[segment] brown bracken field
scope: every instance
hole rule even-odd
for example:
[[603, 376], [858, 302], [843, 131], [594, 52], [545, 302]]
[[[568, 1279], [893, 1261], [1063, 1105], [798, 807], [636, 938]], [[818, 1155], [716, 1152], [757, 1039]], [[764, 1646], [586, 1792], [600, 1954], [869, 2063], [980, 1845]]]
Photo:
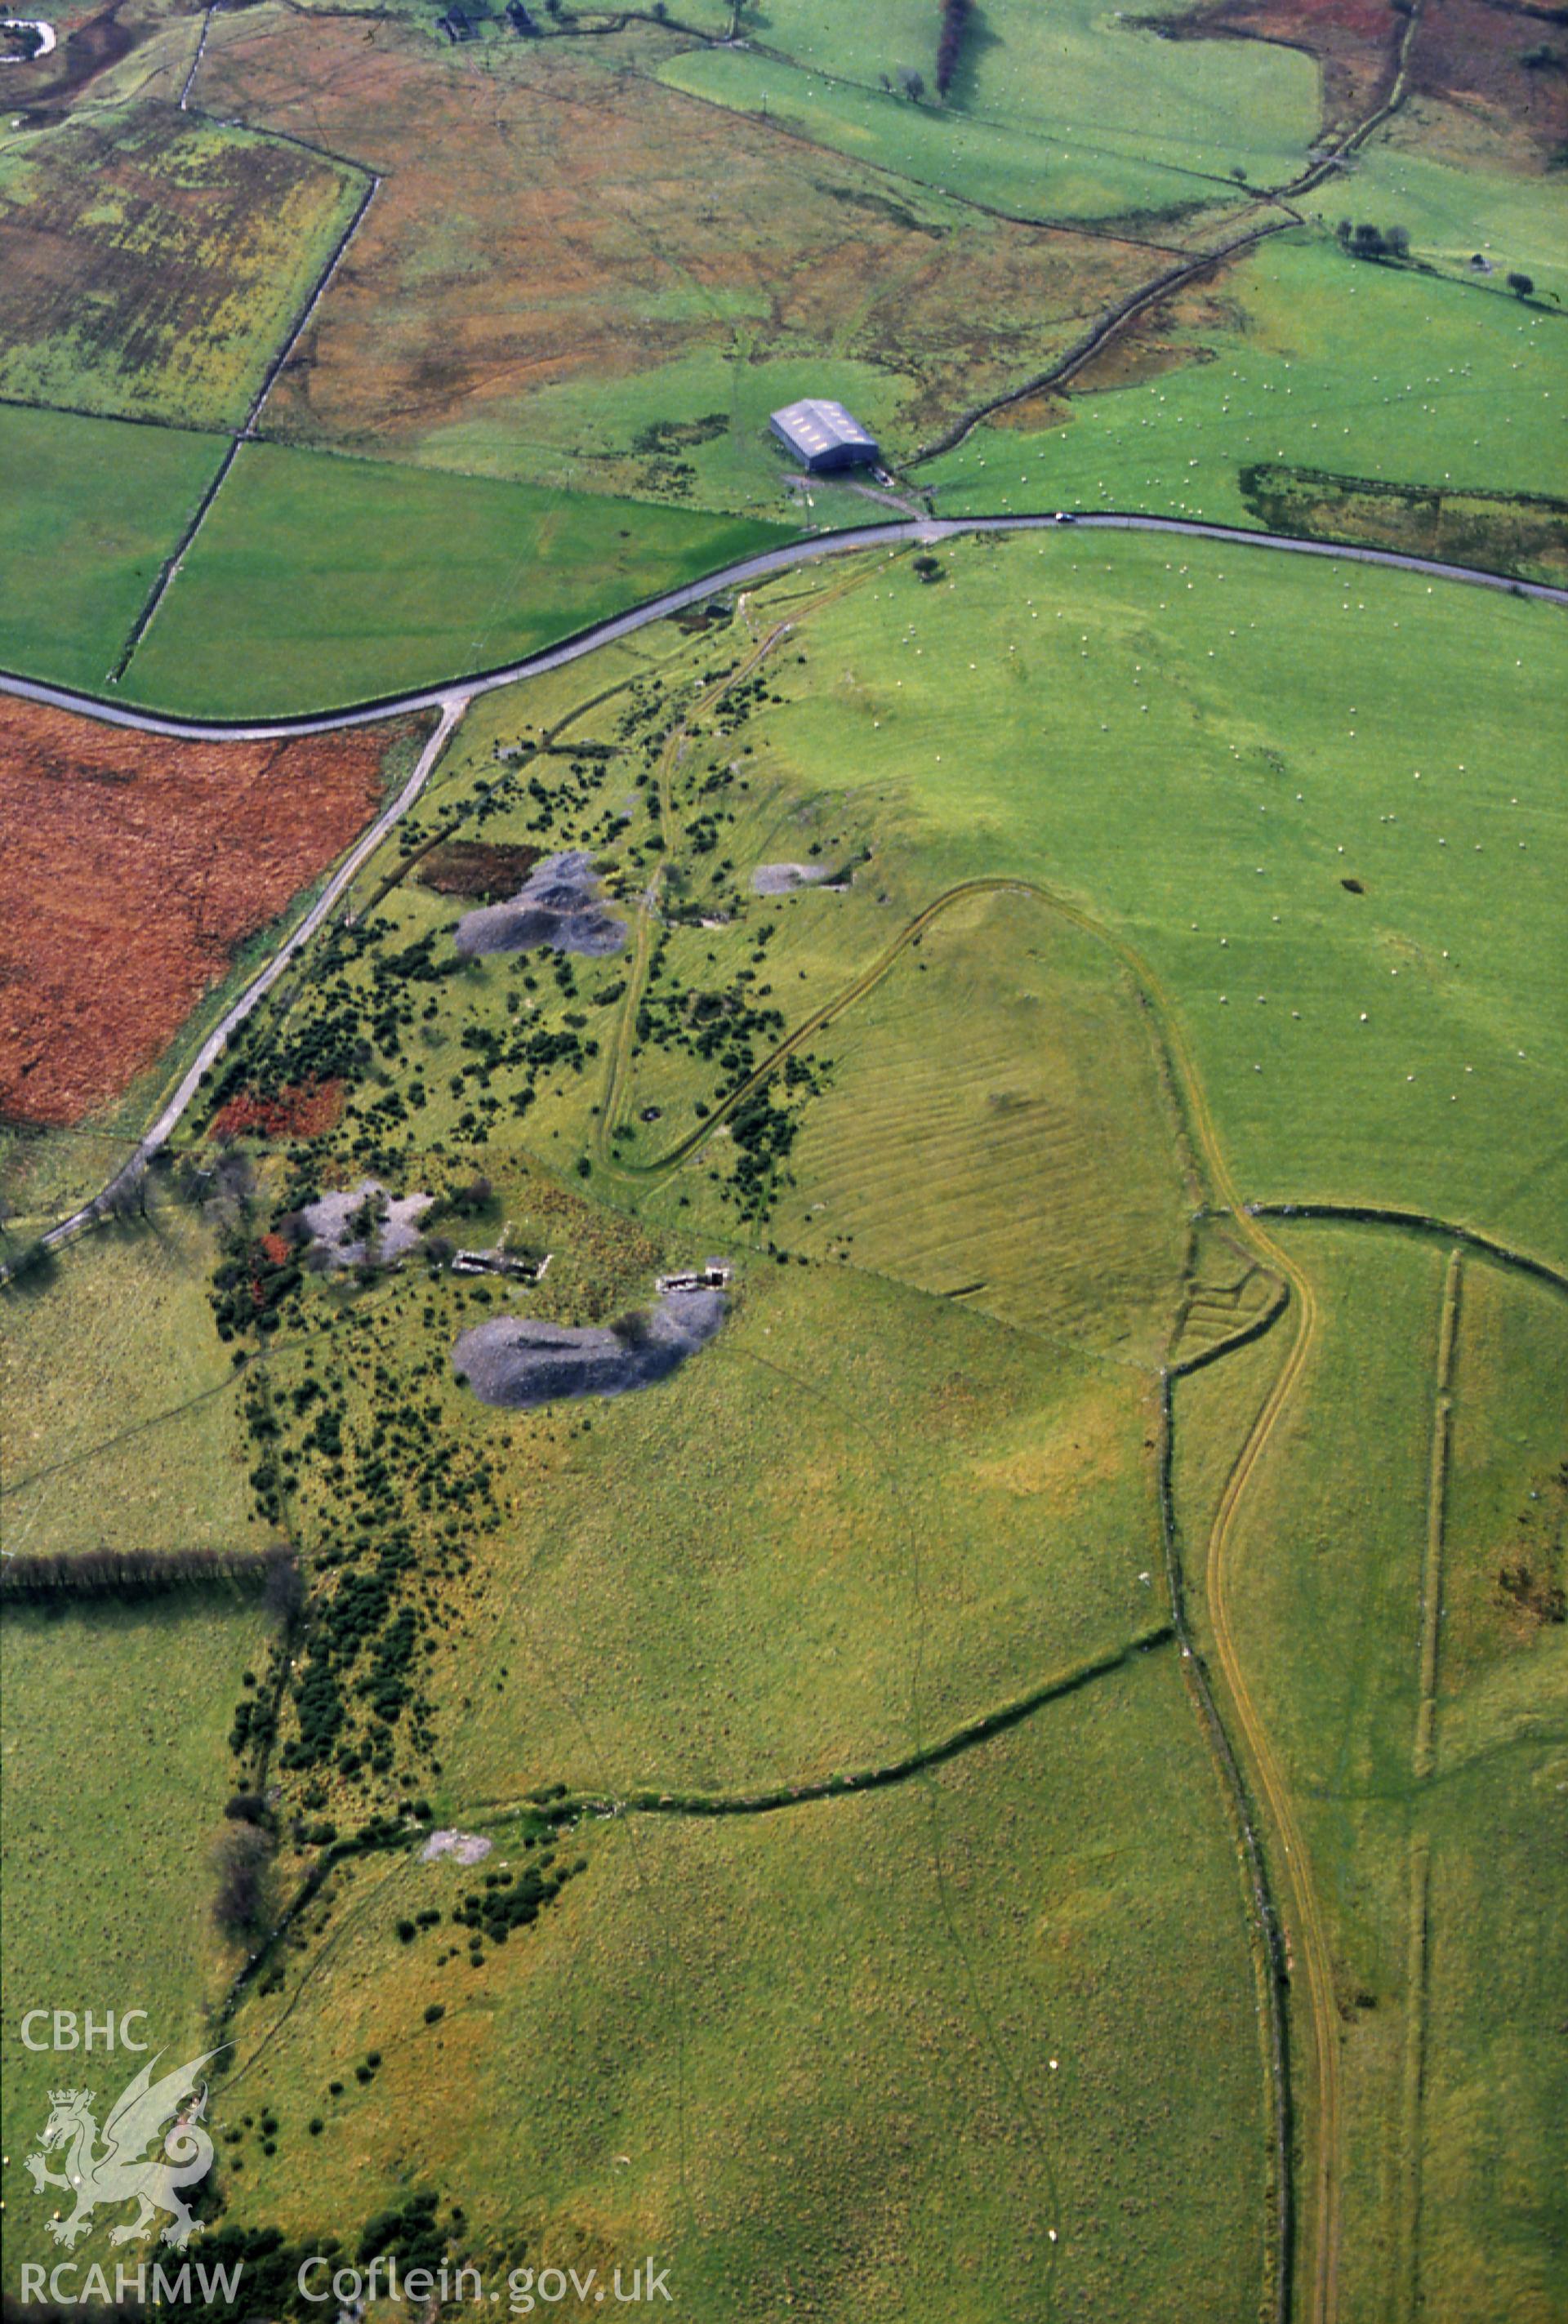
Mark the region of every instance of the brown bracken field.
[[239, 945], [276, 916], [354, 838], [379, 803], [383, 762], [409, 722], [282, 742], [186, 742], [117, 729], [42, 706], [0, 697], [0, 1117], [52, 1127], [72, 1125], [120, 1094], [164, 1049], [205, 992], [226, 973]]
[[398, 456], [441, 457], [440, 431], [464, 424], [462, 466], [483, 438], [488, 466], [505, 471], [533, 394], [565, 382], [613, 382], [703, 353], [745, 360], [829, 355], [877, 364], [908, 383], [911, 429], [947, 418], [975, 393], [1019, 374], [1149, 270], [1148, 248], [1114, 236], [1010, 226], [891, 184], [879, 173], [665, 88], [642, 69], [610, 69], [581, 42], [494, 50], [484, 78], [432, 57], [429, 39], [393, 21], [267, 13], [219, 19], [203, 69], [206, 102], [263, 127], [314, 139], [383, 174], [383, 183], [325, 308], [281, 375], [269, 408], [269, 433]]

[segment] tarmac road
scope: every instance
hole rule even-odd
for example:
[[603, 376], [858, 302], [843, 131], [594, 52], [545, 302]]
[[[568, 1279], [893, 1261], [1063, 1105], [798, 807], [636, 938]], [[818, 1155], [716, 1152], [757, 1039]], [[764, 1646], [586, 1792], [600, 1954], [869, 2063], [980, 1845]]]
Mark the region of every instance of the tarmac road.
[[358, 840], [310, 909], [264, 968], [240, 994], [213, 1028], [168, 1101], [124, 1165], [95, 1198], [49, 1230], [41, 1239], [45, 1249], [56, 1249], [101, 1216], [123, 1190], [134, 1190], [153, 1155], [162, 1148], [195, 1095], [205, 1073], [217, 1062], [230, 1038], [317, 932], [364, 863], [414, 802], [466, 705], [466, 697], [455, 696], [441, 703], [442, 714], [403, 789]]
[[1568, 590], [1388, 550], [1341, 545], [1186, 520], [1128, 512], [1075, 514], [1069, 528], [1050, 513], [887, 521], [808, 539], [730, 565], [690, 584], [657, 596], [523, 659], [490, 670], [337, 709], [260, 722], [204, 721], [143, 711], [125, 704], [0, 671], [0, 691], [147, 733], [177, 738], [268, 740], [337, 730], [409, 711], [467, 702], [489, 691], [558, 669], [724, 590], [746, 586], [832, 556], [881, 547], [936, 543], [973, 533], [1104, 530], [1165, 534], [1380, 567], [1568, 605]]
[[442, 715], [403, 790], [360, 838], [303, 920], [215, 1027], [174, 1092], [128, 1159], [95, 1199], [53, 1226], [42, 1240], [47, 1249], [58, 1248], [97, 1218], [123, 1190], [134, 1187], [152, 1156], [164, 1145], [226, 1043], [317, 931], [369, 856], [413, 805], [452, 731], [471, 701], [483, 694], [562, 667], [726, 589], [741, 587], [830, 557], [871, 549], [937, 543], [973, 533], [1107, 530], [1164, 534], [1386, 567], [1568, 605], [1568, 590], [1392, 551], [1332, 544], [1193, 521], [1134, 513], [1075, 514], [1069, 526], [1053, 513], [885, 522], [800, 541], [739, 561], [676, 590], [664, 593], [532, 656], [493, 670], [331, 712], [251, 724], [201, 721], [159, 715], [0, 671], [0, 691], [139, 731], [174, 738], [269, 740], [337, 730], [420, 709], [438, 708]]

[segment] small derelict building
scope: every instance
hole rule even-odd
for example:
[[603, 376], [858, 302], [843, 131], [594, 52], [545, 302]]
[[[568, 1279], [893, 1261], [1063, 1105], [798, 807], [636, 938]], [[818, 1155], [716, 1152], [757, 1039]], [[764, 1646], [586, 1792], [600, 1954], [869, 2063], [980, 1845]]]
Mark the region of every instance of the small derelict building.
[[810, 473], [824, 473], [879, 462], [879, 444], [842, 404], [830, 399], [805, 399], [771, 413], [770, 429], [785, 447]]

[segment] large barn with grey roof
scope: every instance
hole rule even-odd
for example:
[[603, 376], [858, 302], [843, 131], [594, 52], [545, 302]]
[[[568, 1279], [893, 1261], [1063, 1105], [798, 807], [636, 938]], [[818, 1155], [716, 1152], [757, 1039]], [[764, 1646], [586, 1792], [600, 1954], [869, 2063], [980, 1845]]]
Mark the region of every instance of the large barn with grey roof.
[[808, 472], [820, 473], [874, 463], [879, 459], [879, 445], [841, 402], [824, 399], [804, 399], [770, 414], [770, 430]]

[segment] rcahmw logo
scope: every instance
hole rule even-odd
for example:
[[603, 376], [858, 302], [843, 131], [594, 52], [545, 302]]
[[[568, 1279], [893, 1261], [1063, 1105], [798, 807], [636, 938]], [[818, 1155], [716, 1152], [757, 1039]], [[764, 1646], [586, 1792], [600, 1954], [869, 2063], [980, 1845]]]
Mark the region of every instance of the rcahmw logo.
[[[135, 2216], [110, 2229], [112, 2246], [151, 2236], [167, 2214], [160, 2239], [179, 2252], [198, 2228], [183, 2195], [206, 2177], [213, 2163], [213, 2144], [204, 2126], [208, 2091], [201, 2072], [217, 2052], [212, 2050], [154, 2078], [161, 2052], [147, 2061], [108, 2107], [99, 2128], [94, 2089], [76, 2084], [50, 2091], [50, 2113], [25, 2167], [39, 2195], [55, 2189], [70, 2200], [70, 2209], [56, 2208], [45, 2232], [69, 2250], [91, 2229], [97, 2207], [135, 2204]], [[92, 2051], [98, 2046], [143, 2052], [149, 2045], [138, 2036], [148, 2013], [134, 2010], [97, 2019], [91, 2013], [35, 2009], [22, 2017], [20, 2031], [23, 2046], [32, 2051]], [[23, 2275], [42, 2279], [42, 2271], [29, 2267]], [[53, 2297], [97, 2297], [95, 2292]]]
[[161, 2263], [115, 2265], [111, 2272], [99, 2264], [61, 2263], [48, 2270], [42, 2264], [24, 2263], [21, 2269], [21, 2298], [23, 2302], [50, 2301], [58, 2306], [107, 2302], [202, 2306], [209, 2310], [216, 2301], [237, 2302], [244, 2263], [208, 2264], [185, 2261], [176, 2268]]

